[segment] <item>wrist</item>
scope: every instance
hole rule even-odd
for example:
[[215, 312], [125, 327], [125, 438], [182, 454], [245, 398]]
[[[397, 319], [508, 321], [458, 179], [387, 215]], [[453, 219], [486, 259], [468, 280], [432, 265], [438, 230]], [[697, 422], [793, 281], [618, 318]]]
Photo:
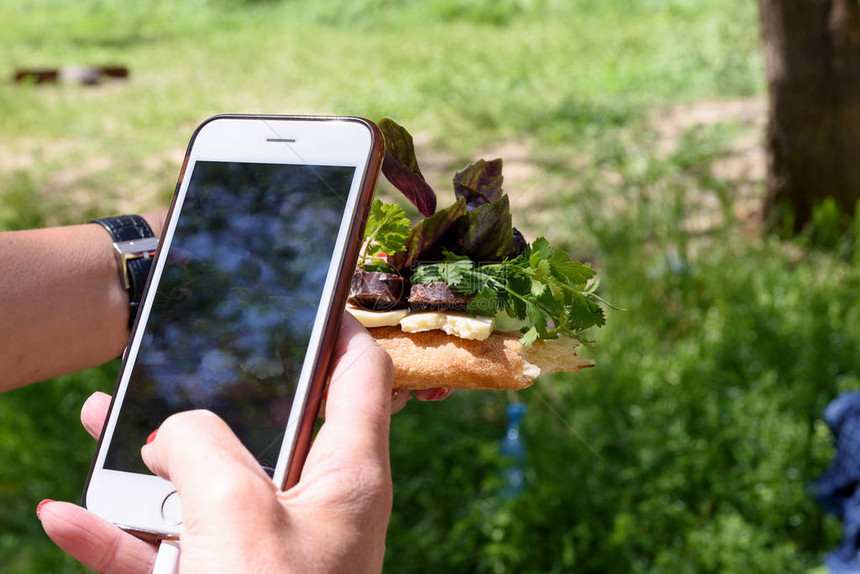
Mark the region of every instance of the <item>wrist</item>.
[[142, 213], [141, 216], [149, 225], [155, 237], [161, 237], [166, 220], [167, 210], [156, 210], [158, 211], [153, 211]]
[[[138, 215], [126, 215], [98, 219], [91, 221], [102, 226], [108, 233], [113, 241], [114, 258], [120, 285], [128, 297], [129, 306], [128, 325], [130, 330], [134, 322], [151, 267], [152, 260], [157, 244], [157, 237], [148, 220]], [[159, 218], [150, 213], [152, 222], [159, 226]]]

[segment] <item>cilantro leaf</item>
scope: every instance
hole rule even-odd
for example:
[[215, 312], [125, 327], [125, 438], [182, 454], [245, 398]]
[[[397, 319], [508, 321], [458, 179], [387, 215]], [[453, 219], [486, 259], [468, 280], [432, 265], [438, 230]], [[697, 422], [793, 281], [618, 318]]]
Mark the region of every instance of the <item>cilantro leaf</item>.
[[568, 317], [571, 328], [579, 331], [587, 329], [593, 326], [603, 326], [605, 323], [605, 318], [603, 310], [596, 302], [581, 293], [574, 294], [572, 303], [569, 308]]
[[576, 285], [583, 286], [597, 274], [589, 265], [569, 259], [567, 253], [560, 249], [553, 252], [549, 260], [550, 265], [554, 276], [561, 280], [565, 280], [570, 283]]
[[458, 287], [463, 280], [466, 271], [471, 271], [473, 264], [468, 260], [462, 259], [424, 265], [419, 266], [415, 269], [411, 278], [412, 283], [418, 283], [425, 284], [437, 282], [443, 282], [452, 287]]
[[474, 315], [494, 316], [500, 308], [501, 300], [498, 293], [491, 286], [485, 286], [476, 293], [468, 303], [467, 310]]
[[380, 253], [390, 254], [399, 252], [403, 250], [408, 236], [410, 222], [403, 209], [397, 205], [384, 203], [376, 198], [371, 206], [365, 231], [363, 261]]
[[[586, 286], [588, 280], [594, 277], [594, 271], [587, 265], [571, 260], [563, 250], [553, 250], [545, 239], [540, 238], [525, 250], [524, 254], [500, 265], [490, 266], [504, 271], [504, 280], [501, 273], [496, 273], [497, 284], [502, 284], [505, 298], [503, 305], [508, 314], [527, 321], [534, 330], [535, 336], [542, 339], [554, 338], [562, 335], [579, 338], [584, 331], [593, 326], [602, 326], [605, 322], [603, 310], [598, 304], [599, 298], [594, 292], [593, 286]], [[522, 339], [526, 345], [533, 338], [529, 336]], [[483, 272], [485, 268], [477, 268], [475, 272]]]
[[538, 332], [542, 339], [547, 337], [547, 325], [548, 323], [546, 314], [542, 311], [538, 305], [530, 301], [526, 301], [526, 315], [529, 321]]
[[[532, 244], [530, 250], [530, 258], [546, 259], [550, 258], [552, 251], [548, 241], [543, 237], [538, 237]], [[533, 262], [532, 264], [533, 268], [535, 265]]]
[[509, 296], [506, 301], [505, 308], [509, 315], [521, 320], [526, 320], [526, 312], [525, 299], [531, 288], [531, 280], [527, 277], [520, 276], [516, 274], [512, 273], [507, 277], [506, 285]]
[[534, 343], [539, 337], [537, 329], [533, 326], [528, 330], [527, 330], [519, 340], [522, 345], [527, 347]]

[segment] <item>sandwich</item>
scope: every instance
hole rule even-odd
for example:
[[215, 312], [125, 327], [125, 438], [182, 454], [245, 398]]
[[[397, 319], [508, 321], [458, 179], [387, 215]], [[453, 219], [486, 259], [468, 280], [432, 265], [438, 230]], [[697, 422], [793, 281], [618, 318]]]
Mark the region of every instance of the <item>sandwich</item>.
[[385, 138], [384, 176], [417, 210], [421, 217], [413, 223], [400, 205], [375, 199], [370, 210], [361, 253], [351, 285], [347, 311], [357, 318], [391, 356], [395, 367], [395, 388], [412, 390], [439, 387], [478, 389], [518, 390], [529, 386], [539, 375], [559, 371], [574, 371], [593, 366], [594, 362], [577, 354], [590, 328], [604, 325], [605, 318], [595, 272], [588, 263], [572, 260], [563, 249], [553, 249], [544, 237], [529, 243], [513, 225], [509, 199], [502, 187], [502, 160], [478, 160], [453, 176], [455, 202], [437, 211], [437, 197], [419, 169], [411, 134], [389, 118], [378, 122]]

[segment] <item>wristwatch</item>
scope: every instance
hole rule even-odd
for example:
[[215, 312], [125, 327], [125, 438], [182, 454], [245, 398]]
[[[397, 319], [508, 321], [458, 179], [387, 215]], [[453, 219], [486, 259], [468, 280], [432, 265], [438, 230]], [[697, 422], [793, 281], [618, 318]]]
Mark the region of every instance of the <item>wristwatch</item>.
[[123, 215], [123, 216], [95, 219], [90, 223], [97, 223], [103, 226], [114, 240], [113, 246], [121, 283], [129, 296], [129, 330], [133, 326], [145, 286], [149, 276], [153, 257], [157, 247], [158, 241], [147, 222], [140, 215]]

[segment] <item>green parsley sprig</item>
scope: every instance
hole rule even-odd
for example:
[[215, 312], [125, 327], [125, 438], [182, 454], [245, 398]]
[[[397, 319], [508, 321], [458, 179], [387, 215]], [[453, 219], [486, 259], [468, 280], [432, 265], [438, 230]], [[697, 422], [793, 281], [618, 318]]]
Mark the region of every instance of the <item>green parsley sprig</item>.
[[360, 261], [364, 268], [380, 268], [384, 271], [391, 271], [390, 267], [385, 261], [384, 256], [403, 251], [409, 233], [410, 221], [402, 207], [395, 204], [387, 204], [376, 198], [372, 203], [365, 229], [365, 233]]
[[509, 315], [528, 323], [520, 342], [528, 346], [538, 339], [552, 339], [563, 335], [582, 340], [585, 330], [593, 326], [605, 325], [604, 311], [597, 302], [606, 303], [595, 294], [598, 283], [594, 278], [596, 274], [590, 265], [572, 260], [563, 249], [552, 249], [545, 238], [539, 238], [515, 258], [496, 263], [476, 266], [466, 258], [447, 253], [445, 262], [420, 266], [414, 272], [411, 279], [413, 283], [428, 283], [443, 281], [464, 294], [472, 296], [468, 307], [471, 313], [491, 316], [503, 309]]

